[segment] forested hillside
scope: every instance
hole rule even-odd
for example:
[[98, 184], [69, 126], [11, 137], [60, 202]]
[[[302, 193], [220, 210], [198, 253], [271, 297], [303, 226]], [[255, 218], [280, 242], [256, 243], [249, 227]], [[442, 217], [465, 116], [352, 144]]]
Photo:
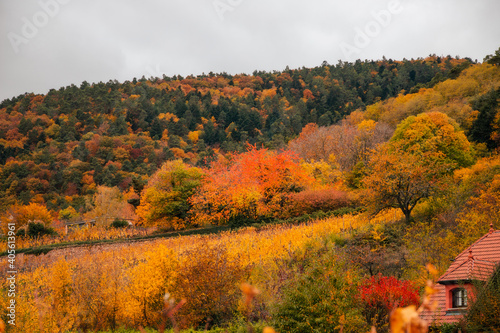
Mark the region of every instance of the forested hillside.
[[[388, 60], [349, 63], [339, 62], [336, 66], [323, 63], [320, 67], [268, 72], [255, 72], [251, 75], [211, 74], [184, 78], [180, 76], [134, 80], [121, 83], [114, 81], [104, 83], [73, 85], [52, 90], [45, 95], [25, 94], [0, 103], [0, 206], [3, 211], [13, 204], [42, 203], [55, 212], [72, 206], [78, 212], [89, 211], [91, 204], [84, 197], [91, 198], [95, 194], [97, 186], [117, 187], [123, 192], [133, 189], [138, 196], [150, 176], [167, 160], [180, 159], [192, 165], [204, 166], [219, 153], [246, 150], [246, 143], [269, 148], [283, 148], [300, 133], [305, 125], [311, 123], [324, 127], [337, 123], [355, 110], [363, 110], [368, 106], [398, 96], [398, 101], [424, 87], [430, 88], [443, 80], [457, 78], [464, 69], [472, 65], [470, 59], [431, 56], [424, 59], [398, 61]], [[472, 135], [478, 141], [487, 140], [491, 149], [492, 144], [482, 132], [483, 128], [474, 128]], [[488, 102], [486, 97], [467, 107], [480, 108]], [[481, 118], [481, 123], [491, 122], [490, 115]], [[391, 125], [395, 125], [398, 119], [392, 119]]]
[[[240, 332], [344, 332], [389, 331], [389, 315], [404, 307], [401, 326], [418, 324], [419, 332], [427, 332], [428, 322], [419, 319], [418, 310], [430, 305], [421, 300], [435, 292], [433, 281], [448, 268], [452, 259], [491, 228], [500, 229], [500, 50], [480, 63], [449, 57], [398, 61], [388, 60], [348, 63], [249, 75], [210, 74], [197, 77], [157, 78], [66, 87], [41, 95], [26, 94], [0, 104], [0, 225], [5, 235], [8, 225], [17, 250], [47, 250], [81, 241], [90, 247], [41, 257], [26, 255], [16, 261], [20, 296], [17, 332], [98, 331], [122, 328], [163, 332], [163, 328]], [[468, 331], [468, 327], [499, 325], [497, 309], [489, 305], [477, 318], [467, 315], [458, 324], [434, 327], [436, 332]], [[128, 239], [148, 232], [175, 237], [174, 230], [188, 229], [192, 234], [230, 227], [236, 230], [202, 236], [198, 234], [135, 244]], [[470, 299], [471, 304], [499, 304], [498, 293]], [[66, 231], [62, 222], [92, 220], [95, 225]], [[117, 248], [92, 248], [93, 241], [113, 239], [123, 243]], [[4, 321], [9, 300], [5, 292], [1, 298]], [[4, 255], [0, 265], [6, 270], [11, 259]], [[0, 241], [6, 247], [10, 240], [4, 236]], [[7, 291], [7, 278], [0, 287]]]

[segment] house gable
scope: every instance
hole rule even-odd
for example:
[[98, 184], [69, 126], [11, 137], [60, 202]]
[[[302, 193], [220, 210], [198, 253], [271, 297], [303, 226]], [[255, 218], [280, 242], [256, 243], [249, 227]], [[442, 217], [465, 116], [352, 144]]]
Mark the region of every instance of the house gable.
[[489, 229], [490, 231], [457, 256], [446, 272], [439, 278], [437, 286], [438, 292], [431, 296], [431, 302], [435, 302], [438, 305], [435, 311], [426, 310], [421, 313], [421, 317], [427, 321], [438, 324], [456, 322], [461, 319], [467, 308], [466, 306], [455, 307], [453, 300], [454, 290], [458, 298], [462, 295], [457, 292], [462, 289], [469, 299], [473, 297], [474, 291], [472, 281], [486, 281], [493, 273], [500, 263], [500, 230]]

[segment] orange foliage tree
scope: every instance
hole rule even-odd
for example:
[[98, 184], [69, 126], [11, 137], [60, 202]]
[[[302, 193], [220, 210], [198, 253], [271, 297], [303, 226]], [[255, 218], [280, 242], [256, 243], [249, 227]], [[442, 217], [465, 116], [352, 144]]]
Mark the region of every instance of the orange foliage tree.
[[366, 190], [365, 195], [367, 202], [375, 213], [387, 208], [399, 208], [404, 214], [407, 222], [410, 221], [411, 212], [419, 201], [434, 194], [438, 188], [439, 180], [439, 175], [443, 170], [435, 163], [430, 163], [426, 161], [426, 156], [421, 157], [399, 150], [390, 150], [387, 146], [380, 149], [373, 156], [369, 165], [370, 173], [363, 181]]
[[213, 325], [221, 325], [231, 320], [242, 294], [237, 286], [249, 278], [250, 272], [250, 266], [245, 264], [240, 256], [231, 258], [225, 245], [221, 244], [214, 245], [202, 240], [202, 246], [187, 250], [185, 254], [187, 258], [181, 270], [177, 272], [171, 286], [171, 295], [177, 299], [187, 299], [186, 303], [180, 310], [178, 314], [180, 326], [184, 328], [193, 327], [207, 327]]
[[265, 149], [258, 150], [255, 146], [251, 146], [248, 152], [232, 156], [230, 161], [216, 161], [211, 164], [211, 168], [207, 172], [207, 176], [201, 188], [190, 200], [193, 207], [193, 213], [197, 222], [207, 224], [223, 224], [240, 219], [247, 219], [254, 220], [261, 217], [279, 217], [285, 207], [289, 193], [299, 192], [314, 181], [297, 161], [296, 155], [288, 151], [278, 153], [269, 151]]
[[467, 139], [451, 119], [442, 113], [435, 112], [408, 118], [399, 125], [390, 142], [380, 147], [372, 156], [369, 166], [369, 174], [364, 180], [367, 202], [377, 211], [391, 207], [401, 209], [405, 216], [407, 223], [410, 219], [411, 212], [422, 199], [429, 197], [437, 192], [443, 184], [444, 177], [459, 167], [467, 166], [473, 163], [472, 150]]
[[45, 205], [40, 204], [36, 203], [31, 203], [27, 205], [12, 205], [0, 218], [1, 223], [2, 221], [2, 230], [5, 232], [7, 229], [7, 225], [12, 222], [16, 223], [16, 229], [18, 229], [28, 225], [29, 222], [41, 222], [48, 226], [51, 224], [54, 219], [53, 214], [47, 209]]

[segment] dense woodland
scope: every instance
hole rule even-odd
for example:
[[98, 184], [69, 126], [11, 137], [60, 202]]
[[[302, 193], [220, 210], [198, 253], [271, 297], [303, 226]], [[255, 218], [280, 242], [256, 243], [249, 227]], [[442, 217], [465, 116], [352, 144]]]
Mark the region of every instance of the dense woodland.
[[[122, 83], [114, 81], [53, 89], [45, 95], [25, 94], [0, 103], [0, 218], [4, 233], [7, 222], [14, 220], [19, 231], [18, 248], [84, 239], [134, 237], [138, 229], [168, 231], [214, 226], [250, 227], [216, 236], [183, 238], [45, 262], [27, 259], [21, 278], [27, 303], [21, 308], [23, 329], [31, 331], [100, 330], [123, 326], [160, 328], [166, 320], [171, 328], [218, 328], [261, 331], [268, 324], [280, 332], [362, 332], [374, 325], [380, 333], [389, 331], [387, 317], [395, 306], [418, 305], [427, 279], [426, 264], [433, 263], [432, 274], [443, 273], [455, 256], [492, 226], [500, 228], [500, 49], [479, 64], [469, 59], [436, 56], [402, 61], [387, 59], [331, 65], [243, 75], [213, 74], [185, 77], [142, 78]], [[64, 222], [95, 219], [98, 225], [64, 234]], [[466, 317], [478, 327], [496, 315], [475, 307], [484, 317]], [[242, 281], [257, 286], [259, 294], [248, 285], [241, 287], [248, 300], [242, 303], [238, 286]], [[122, 220], [132, 221], [135, 227], [119, 229]], [[439, 327], [442, 332], [455, 332], [459, 326]], [[165, 307], [180, 314], [160, 315]], [[498, 304], [498, 293], [484, 304]], [[175, 307], [180, 299], [187, 299], [186, 305]]]
[[[255, 72], [251, 75], [208, 74], [195, 77], [169, 77], [134, 80], [122, 83], [111, 81], [104, 83], [74, 85], [52, 90], [46, 95], [25, 94], [2, 102], [0, 106], [0, 197], [3, 210], [17, 202], [25, 205], [32, 201], [45, 203], [50, 210], [60, 210], [72, 206], [80, 213], [89, 209], [84, 198], [94, 194], [97, 186], [119, 187], [122, 192], [133, 188], [138, 195], [149, 178], [166, 160], [181, 159], [191, 165], [204, 166], [219, 153], [245, 151], [247, 143], [272, 149], [285, 148], [288, 142], [300, 134], [304, 126], [310, 123], [327, 126], [337, 123], [356, 110], [363, 110], [369, 105], [402, 94], [415, 93], [424, 87], [431, 87], [448, 78], [456, 78], [466, 68], [473, 65], [470, 60], [431, 56], [425, 59], [397, 61], [390, 60], [327, 64], [314, 68], [290, 69], [280, 72]], [[489, 129], [475, 128], [479, 140], [485, 140], [478, 131]]]

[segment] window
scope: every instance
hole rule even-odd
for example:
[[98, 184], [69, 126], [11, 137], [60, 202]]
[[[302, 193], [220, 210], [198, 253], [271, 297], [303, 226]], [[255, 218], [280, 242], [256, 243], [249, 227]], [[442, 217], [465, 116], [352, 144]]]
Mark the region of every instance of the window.
[[452, 307], [454, 308], [458, 308], [467, 307], [467, 290], [463, 288], [456, 288], [458, 289], [454, 289], [451, 291], [452, 299]]

